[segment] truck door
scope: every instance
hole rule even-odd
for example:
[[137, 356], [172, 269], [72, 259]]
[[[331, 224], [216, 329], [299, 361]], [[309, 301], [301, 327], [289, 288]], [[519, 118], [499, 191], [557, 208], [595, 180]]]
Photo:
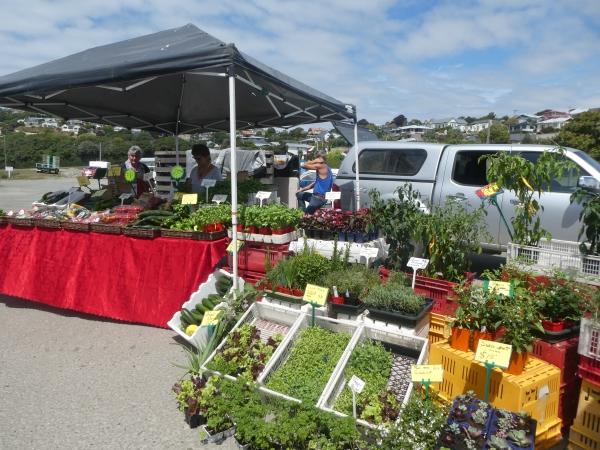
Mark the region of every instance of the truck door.
[[[499, 244], [501, 240], [501, 219], [498, 209], [486, 201], [485, 203], [477, 196], [476, 191], [489, 183], [486, 176], [486, 161], [478, 161], [482, 156], [496, 153], [498, 150], [490, 150], [456, 146], [451, 146], [445, 149], [440, 170], [444, 172], [438, 174], [438, 179], [442, 181], [437, 204], [444, 204], [448, 198], [456, 199], [464, 205], [467, 210], [472, 211], [484, 205], [486, 213], [485, 220], [487, 229], [491, 236], [491, 242], [485, 243], [484, 247], [490, 250], [500, 250]], [[501, 204], [502, 199], [500, 195], [497, 202]]]
[[[580, 228], [579, 215], [582, 207], [576, 203], [570, 204], [570, 196], [576, 190], [578, 178], [585, 175], [590, 175], [584, 169], [577, 165], [561, 177], [552, 180], [551, 185], [547, 187], [538, 199], [537, 193], [534, 197], [544, 209], [540, 212], [541, 218], [541, 227], [551, 233], [553, 239], [577, 242]], [[515, 209], [519, 202], [513, 191], [504, 193], [503, 212], [509, 222], [515, 215]], [[544, 153], [541, 151], [522, 151], [517, 154], [534, 163]], [[568, 155], [563, 156], [568, 159]]]

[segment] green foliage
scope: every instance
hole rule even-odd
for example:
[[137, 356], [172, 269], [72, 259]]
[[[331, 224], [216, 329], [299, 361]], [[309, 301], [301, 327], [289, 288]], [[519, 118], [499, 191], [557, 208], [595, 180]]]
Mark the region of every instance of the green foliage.
[[551, 234], [540, 227], [541, 219], [538, 214], [544, 209], [534, 197], [537, 193], [538, 199], [544, 190], [548, 189], [552, 180], [561, 176], [574, 165], [564, 158], [564, 152], [559, 148], [558, 151], [544, 152], [535, 163], [533, 163], [518, 155], [502, 152], [492, 155], [484, 155], [480, 159], [487, 159], [490, 163], [487, 169], [487, 178], [498, 184], [500, 188], [506, 189], [514, 192], [519, 202], [516, 208], [516, 215], [511, 220], [513, 227], [513, 242], [523, 245], [536, 246], [542, 238], [551, 239]]
[[419, 208], [419, 193], [413, 190], [411, 185], [407, 183], [395, 190], [396, 198], [386, 200], [382, 199], [380, 193], [375, 190], [369, 191], [373, 227], [380, 230], [386, 237], [386, 241], [389, 246], [389, 265], [395, 269], [402, 270], [412, 255], [414, 247], [411, 241], [415, 234], [422, 213]]
[[163, 226], [176, 230], [184, 230], [203, 231], [204, 226], [212, 224], [222, 224], [226, 226], [230, 225], [231, 221], [231, 206], [228, 204], [221, 204], [217, 205], [212, 205], [201, 208], [191, 214], [191, 210], [188, 205], [177, 205], [173, 207], [176, 215], [166, 220]]
[[354, 265], [348, 268], [331, 272], [326, 275], [323, 281], [324, 287], [331, 287], [336, 286], [339, 295], [344, 295], [348, 293], [350, 297], [362, 299], [366, 296], [369, 290], [380, 283], [379, 274], [374, 270], [361, 265]]
[[268, 270], [266, 276], [268, 282], [275, 286], [284, 286], [290, 288], [305, 289], [307, 283], [321, 285], [324, 276], [331, 270], [333, 261], [329, 260], [311, 248], [307, 246], [299, 253], [286, 259], [279, 261], [276, 266]]
[[326, 159], [328, 166], [332, 168], [339, 168], [343, 159], [344, 159], [345, 155], [341, 150], [332, 150], [327, 154]]
[[412, 288], [401, 284], [388, 282], [388, 283], [374, 286], [363, 300], [363, 302], [367, 307], [390, 312], [404, 313], [410, 315], [416, 314], [422, 309], [426, 302], [425, 298], [414, 293]]
[[469, 253], [481, 253], [481, 242], [491, 239], [484, 221], [485, 211], [481, 208], [468, 212], [458, 201], [449, 199], [443, 206], [433, 206], [429, 215], [420, 215], [417, 227], [420, 235], [420, 240], [425, 244], [425, 258], [431, 260], [425, 272], [432, 277], [441, 272], [443, 279], [453, 281], [460, 281], [470, 266]]
[[305, 329], [300, 333], [291, 349], [291, 353], [287, 361], [273, 373], [267, 382], [267, 386], [271, 389], [299, 399], [312, 405], [316, 403], [331, 374], [350, 339], [350, 335], [346, 333], [337, 333], [318, 327], [310, 327]]
[[557, 321], [565, 319], [577, 320], [581, 318], [584, 306], [579, 286], [574, 282], [565, 277], [561, 273], [556, 273], [546, 282], [537, 285], [533, 298], [537, 303], [537, 307], [542, 317], [546, 320]]
[[600, 254], [600, 193], [578, 188], [571, 196], [571, 203], [575, 202], [580, 204], [582, 208], [579, 219], [583, 224], [578, 236], [578, 240], [585, 236], [585, 240], [580, 245], [580, 250], [586, 254]]
[[457, 294], [459, 306], [456, 311], [453, 326], [474, 330], [493, 332], [497, 330], [502, 324], [502, 318], [499, 307], [503, 304], [505, 297], [486, 290], [481, 286], [470, 283], [461, 283], [455, 290]]
[[533, 301], [530, 293], [520, 292], [512, 298], [507, 297], [505, 302], [499, 307], [499, 313], [503, 319], [503, 324], [506, 329], [505, 334], [499, 339], [503, 342], [512, 346], [513, 352], [520, 352], [531, 351], [533, 339], [532, 327], [535, 327], [538, 331], [543, 332], [537, 307]]
[[[510, 141], [510, 135], [508, 127], [506, 125], [499, 123], [493, 123], [489, 128], [489, 143], [494, 144], [508, 144]], [[487, 143], [488, 130], [486, 129], [479, 132], [479, 138], [482, 143]]]
[[577, 115], [567, 122], [557, 135], [556, 140], [559, 145], [580, 149], [587, 153], [598, 160], [600, 160], [600, 112], [585, 112]]

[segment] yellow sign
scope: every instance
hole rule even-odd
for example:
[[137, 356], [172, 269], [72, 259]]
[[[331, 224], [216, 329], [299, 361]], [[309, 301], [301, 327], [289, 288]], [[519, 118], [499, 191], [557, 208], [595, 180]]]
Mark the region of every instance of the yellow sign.
[[108, 176], [111, 177], [117, 177], [121, 175], [121, 166], [117, 166], [111, 166], [109, 170], [108, 171]]
[[491, 183], [493, 184], [489, 184], [482, 188], [482, 190], [483, 194], [487, 197], [493, 196], [495, 194], [499, 191], [499, 186], [495, 183]]
[[196, 193], [192, 194], [184, 194], [181, 199], [181, 204], [184, 205], [196, 205], [198, 202], [198, 195], [199, 194]]
[[321, 287], [311, 284], [307, 284], [305, 290], [303, 300], [310, 303], [320, 306], [322, 306], [325, 304], [329, 292], [328, 288]]
[[217, 325], [221, 316], [223, 312], [222, 310], [214, 310], [212, 311], [208, 311], [204, 314], [203, 319], [200, 326], [204, 326]]
[[512, 350], [512, 345], [497, 342], [480, 339], [478, 345], [477, 351], [474, 360], [480, 362], [484, 363], [486, 362], [491, 363], [493, 362], [495, 366], [505, 369], [509, 366]]
[[411, 372], [412, 382], [430, 382], [439, 383], [443, 382], [443, 367], [440, 363], [439, 365], [411, 365]]
[[[234, 250], [234, 241], [231, 241], [226, 250], [228, 252], [232, 253]], [[245, 241], [237, 240], [237, 250], [239, 250], [240, 249], [244, 242]]]
[[88, 177], [84, 176], [78, 176], [77, 179], [79, 186], [87, 186], [90, 184], [89, 179]]
[[513, 291], [511, 283], [507, 282], [488, 280], [484, 281], [484, 288], [490, 291], [494, 291], [498, 294], [503, 295], [508, 297], [512, 297]]

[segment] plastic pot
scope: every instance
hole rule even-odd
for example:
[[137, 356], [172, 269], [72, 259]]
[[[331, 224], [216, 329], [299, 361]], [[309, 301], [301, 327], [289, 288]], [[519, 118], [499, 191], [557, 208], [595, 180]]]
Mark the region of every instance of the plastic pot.
[[520, 375], [524, 370], [528, 357], [528, 352], [513, 352], [510, 360], [509, 367], [504, 372], [514, 375]]
[[473, 352], [477, 351], [478, 344], [480, 339], [488, 340], [493, 341], [495, 337], [495, 333], [488, 332], [486, 331], [475, 330], [473, 333], [473, 339], [472, 346], [471, 348]]
[[465, 352], [469, 351], [470, 330], [465, 328], [453, 327], [452, 331], [450, 343], [451, 347], [457, 350], [463, 351]]

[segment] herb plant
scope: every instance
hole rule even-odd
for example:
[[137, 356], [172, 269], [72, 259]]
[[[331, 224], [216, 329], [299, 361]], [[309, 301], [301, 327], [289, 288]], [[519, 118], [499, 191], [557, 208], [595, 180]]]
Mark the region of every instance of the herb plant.
[[410, 315], [415, 315], [423, 308], [426, 302], [425, 298], [414, 293], [411, 288], [397, 283], [388, 283], [382, 285], [378, 285], [372, 288], [362, 302], [369, 308], [392, 312], [402, 313]]
[[571, 196], [571, 203], [575, 202], [581, 204], [582, 208], [579, 219], [582, 223], [582, 227], [579, 232], [578, 239], [585, 235], [585, 240], [580, 245], [581, 252], [585, 254], [600, 254], [600, 192], [593, 192], [579, 187]]

